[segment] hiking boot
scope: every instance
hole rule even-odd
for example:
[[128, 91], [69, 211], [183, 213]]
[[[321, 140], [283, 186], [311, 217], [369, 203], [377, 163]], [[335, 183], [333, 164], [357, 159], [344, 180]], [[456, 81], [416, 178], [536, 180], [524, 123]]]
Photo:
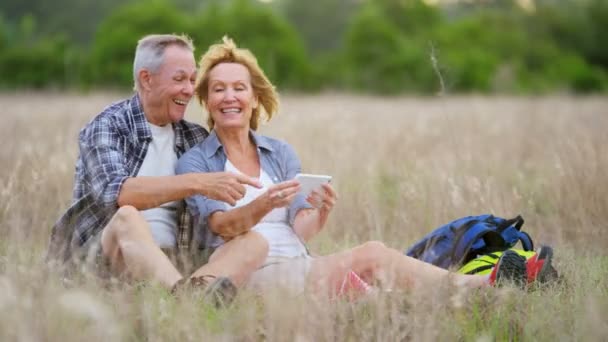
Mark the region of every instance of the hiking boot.
[[527, 278], [526, 259], [515, 252], [511, 250], [506, 250], [502, 255], [490, 273], [489, 282], [492, 285], [500, 285], [506, 282], [511, 282], [523, 287], [527, 282]]
[[558, 278], [558, 273], [552, 265], [553, 249], [549, 246], [542, 245], [537, 251], [535, 255], [528, 259], [526, 263], [527, 275], [528, 284], [536, 281], [542, 285]]
[[171, 292], [173, 294], [178, 294], [187, 290], [200, 292], [204, 300], [209, 302], [217, 308], [224, 308], [229, 306], [234, 299], [237, 293], [237, 289], [233, 282], [228, 277], [218, 277], [211, 275], [204, 275], [198, 277], [184, 278], [180, 280], [172, 287]]

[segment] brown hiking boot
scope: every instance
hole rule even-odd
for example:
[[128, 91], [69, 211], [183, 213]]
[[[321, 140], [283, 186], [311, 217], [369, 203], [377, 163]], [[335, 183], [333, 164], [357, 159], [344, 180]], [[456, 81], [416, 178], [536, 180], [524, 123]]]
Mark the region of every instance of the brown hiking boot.
[[207, 301], [214, 305], [217, 308], [224, 308], [229, 306], [234, 299], [237, 293], [237, 289], [233, 282], [227, 277], [218, 277], [211, 275], [203, 275], [203, 276], [187, 278], [183, 278], [173, 285], [171, 292], [172, 294], [177, 295], [186, 291], [193, 292], [199, 292], [202, 296], [203, 300]]

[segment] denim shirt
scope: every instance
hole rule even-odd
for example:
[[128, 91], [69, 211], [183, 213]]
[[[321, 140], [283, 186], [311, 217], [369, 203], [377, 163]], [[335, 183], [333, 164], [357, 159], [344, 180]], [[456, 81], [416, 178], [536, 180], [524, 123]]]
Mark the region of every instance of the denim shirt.
[[[301, 172], [301, 164], [293, 148], [285, 142], [257, 134], [250, 129], [250, 137], [256, 146], [262, 169], [267, 173], [275, 184], [293, 179], [297, 173]], [[223, 147], [214, 129], [207, 138], [190, 149], [178, 160], [176, 174], [203, 172], [224, 172], [227, 158]], [[194, 226], [193, 237], [199, 248], [214, 248], [224, 243], [223, 239], [209, 230], [207, 222], [210, 215], [217, 211], [225, 211], [230, 209], [229, 204], [208, 198], [199, 194], [186, 199], [187, 207], [194, 219]], [[288, 208], [288, 214], [289, 222], [292, 227], [297, 213], [300, 209], [312, 208], [303, 194], [298, 194]]]

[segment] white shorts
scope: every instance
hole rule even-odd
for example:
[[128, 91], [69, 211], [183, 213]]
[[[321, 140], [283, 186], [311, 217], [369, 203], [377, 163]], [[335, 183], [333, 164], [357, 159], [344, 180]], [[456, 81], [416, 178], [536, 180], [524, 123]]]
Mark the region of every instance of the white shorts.
[[247, 285], [247, 287], [260, 292], [270, 289], [281, 289], [286, 290], [296, 295], [303, 293], [306, 287], [308, 274], [312, 264], [313, 258], [309, 256], [301, 256], [299, 257], [268, 257], [263, 266], [253, 273]]

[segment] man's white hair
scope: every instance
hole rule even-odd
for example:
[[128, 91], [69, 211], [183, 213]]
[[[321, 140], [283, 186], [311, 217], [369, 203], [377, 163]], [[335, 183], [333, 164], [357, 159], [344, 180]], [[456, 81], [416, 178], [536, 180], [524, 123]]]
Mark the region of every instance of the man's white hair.
[[137, 46], [134, 59], [133, 68], [134, 87], [136, 91], [140, 91], [140, 83], [138, 77], [140, 71], [145, 69], [155, 74], [160, 68], [163, 62], [165, 49], [170, 46], [178, 46], [188, 50], [194, 53], [194, 47], [191, 39], [184, 35], [164, 34], [160, 35], [156, 34], [154, 35], [148, 35], [139, 40]]

